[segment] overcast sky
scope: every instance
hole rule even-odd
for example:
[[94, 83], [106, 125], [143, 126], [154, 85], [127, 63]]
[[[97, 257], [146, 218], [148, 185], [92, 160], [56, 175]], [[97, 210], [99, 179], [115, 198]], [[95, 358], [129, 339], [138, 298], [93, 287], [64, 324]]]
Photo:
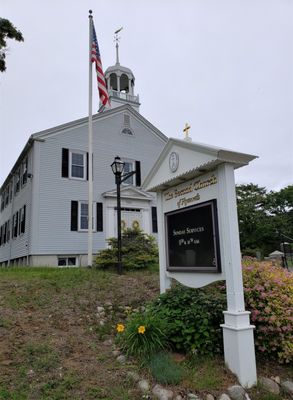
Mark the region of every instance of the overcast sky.
[[[7, 72], [0, 75], [1, 102], [0, 107], [0, 185], [2, 184], [31, 134], [88, 115], [88, 10], [92, 8], [104, 70], [115, 63], [114, 31], [122, 26], [120, 49], [120, 64], [132, 69], [136, 79], [135, 93], [140, 95], [141, 106], [140, 113], [169, 137], [184, 138], [182, 130], [187, 121], [191, 126], [190, 134], [193, 141], [209, 144], [259, 156], [250, 166], [236, 170], [236, 183], [254, 183], [274, 191], [293, 183], [293, 0], [111, 0], [25, 0], [0, 0], [0, 16], [9, 19], [22, 32], [25, 39], [24, 43], [10, 42], [7, 57]], [[98, 93], [94, 92], [94, 102], [98, 109]]]

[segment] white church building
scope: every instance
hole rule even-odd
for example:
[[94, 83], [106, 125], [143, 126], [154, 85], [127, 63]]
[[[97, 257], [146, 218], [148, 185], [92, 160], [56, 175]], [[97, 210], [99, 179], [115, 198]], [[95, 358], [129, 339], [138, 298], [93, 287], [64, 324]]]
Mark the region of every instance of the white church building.
[[[35, 133], [30, 136], [22, 151], [0, 189], [0, 265], [69, 266], [87, 266], [88, 188], [88, 117]], [[131, 70], [120, 65], [117, 52], [117, 63], [106, 70], [105, 74], [112, 108], [93, 115], [93, 254], [106, 247], [106, 239], [116, 235], [116, 193], [115, 178], [111, 169], [111, 164], [117, 154], [124, 161], [126, 173], [136, 169], [136, 174], [123, 184], [121, 191], [122, 223], [123, 227], [138, 226], [147, 233], [157, 234], [156, 205], [154, 194], [141, 190], [141, 184], [161, 152], [168, 138], [139, 113], [139, 97], [134, 93], [135, 79]]]

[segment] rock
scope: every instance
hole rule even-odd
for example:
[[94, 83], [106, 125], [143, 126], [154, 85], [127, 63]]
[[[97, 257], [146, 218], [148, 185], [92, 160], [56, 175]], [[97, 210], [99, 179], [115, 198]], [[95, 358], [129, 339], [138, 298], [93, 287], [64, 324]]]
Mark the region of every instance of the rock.
[[230, 386], [227, 390], [229, 395], [232, 400], [246, 400], [246, 393], [242, 386], [238, 385], [233, 385], [235, 386]]
[[282, 381], [281, 383], [281, 387], [285, 393], [289, 394], [292, 398], [293, 396], [293, 382], [290, 380], [286, 380], [288, 381]]
[[196, 394], [192, 393], [188, 393], [187, 398], [190, 399], [196, 400], [200, 400], [200, 396], [199, 398]]
[[260, 377], [258, 380], [259, 384], [267, 391], [274, 394], [278, 394], [280, 393], [280, 389], [278, 384], [271, 379], [269, 378], [264, 377]]
[[104, 326], [105, 325], [105, 321], [104, 320], [100, 320], [99, 322], [100, 326]]
[[113, 342], [112, 339], [108, 339], [104, 341], [103, 344], [107, 346], [111, 346]]
[[214, 396], [210, 394], [207, 394], [205, 400], [215, 400]]
[[231, 400], [231, 399], [227, 394], [223, 393], [220, 397], [219, 400]]
[[152, 392], [157, 399], [160, 400], [172, 400], [174, 395], [174, 393], [170, 390], [164, 388], [160, 385], [159, 384], [155, 385], [152, 391]]
[[118, 350], [113, 350], [112, 354], [116, 357], [118, 357], [120, 355], [120, 351]]
[[97, 308], [97, 312], [100, 313], [105, 312], [105, 310], [103, 306], [98, 306]]
[[127, 377], [129, 377], [131, 381], [135, 382], [135, 383], [139, 381], [140, 379], [139, 375], [136, 372], [132, 371], [128, 371], [127, 373]]
[[103, 311], [98, 313], [97, 314], [98, 318], [105, 318], [105, 312]]
[[119, 363], [124, 364], [126, 361], [126, 357], [123, 355], [119, 355], [116, 359]]
[[187, 396], [188, 399], [200, 400], [200, 398], [196, 395], [192, 393], [189, 393]]
[[139, 381], [138, 384], [139, 389], [144, 393], [149, 391], [150, 390], [150, 386], [148, 381], [144, 379], [143, 379]]
[[175, 398], [175, 400], [183, 400], [183, 397], [181, 395], [177, 395]]
[[276, 377], [272, 378], [276, 383], [280, 385], [281, 381], [280, 377], [278, 376], [274, 376]]

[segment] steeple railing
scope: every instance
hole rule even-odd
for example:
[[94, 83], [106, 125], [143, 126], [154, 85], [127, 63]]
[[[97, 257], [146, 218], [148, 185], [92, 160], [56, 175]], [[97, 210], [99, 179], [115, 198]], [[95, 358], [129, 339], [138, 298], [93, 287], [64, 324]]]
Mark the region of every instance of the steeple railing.
[[126, 100], [132, 102], [139, 103], [139, 96], [131, 95], [129, 93], [116, 91], [116, 90], [111, 89], [107, 92], [109, 92], [109, 96], [111, 96], [114, 98], [118, 98]]

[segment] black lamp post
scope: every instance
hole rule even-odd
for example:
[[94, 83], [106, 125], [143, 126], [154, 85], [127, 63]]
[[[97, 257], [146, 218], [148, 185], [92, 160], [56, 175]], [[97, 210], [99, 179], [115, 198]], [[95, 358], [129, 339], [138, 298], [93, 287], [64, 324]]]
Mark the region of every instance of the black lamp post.
[[130, 173], [123, 174], [125, 163], [121, 160], [119, 156], [116, 156], [113, 163], [111, 165], [112, 170], [115, 176], [115, 181], [117, 188], [117, 241], [118, 246], [117, 265], [117, 270], [120, 275], [122, 272], [122, 262], [121, 241], [121, 192], [120, 194], [121, 183], [136, 173], [136, 171], [128, 172]]

